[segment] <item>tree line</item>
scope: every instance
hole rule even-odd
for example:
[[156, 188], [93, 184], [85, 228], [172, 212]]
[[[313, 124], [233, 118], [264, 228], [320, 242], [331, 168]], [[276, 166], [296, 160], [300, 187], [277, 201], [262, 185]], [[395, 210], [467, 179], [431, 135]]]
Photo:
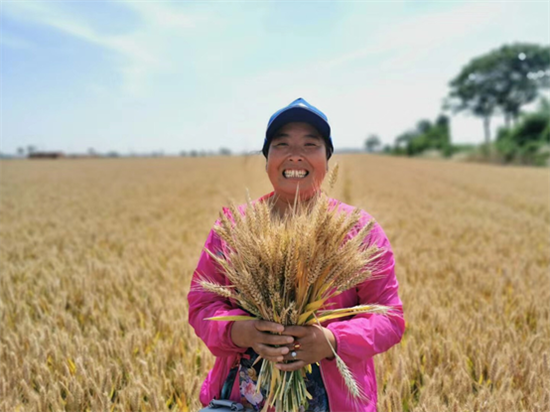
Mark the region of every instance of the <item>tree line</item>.
[[[510, 45], [505, 45], [484, 55], [471, 59], [449, 83], [450, 90], [442, 105], [442, 113], [433, 121], [424, 119], [419, 121], [416, 127], [397, 136], [394, 141], [394, 145], [386, 145], [381, 151], [391, 154], [398, 155], [416, 156], [431, 151], [437, 151], [442, 157], [449, 157], [458, 152], [469, 152], [473, 158], [500, 162], [541, 165], [548, 164], [550, 157], [550, 106], [547, 99], [542, 98], [536, 111], [531, 113], [522, 113], [522, 107], [534, 102], [541, 97], [542, 91], [550, 87], [550, 47], [526, 43], [517, 43]], [[480, 145], [452, 145], [449, 125], [451, 120], [447, 114], [456, 114], [461, 112], [468, 113], [481, 118], [484, 135], [484, 143]], [[496, 140], [492, 141], [490, 128], [491, 120], [496, 114], [504, 117], [505, 125], [498, 129]], [[365, 140], [365, 147], [368, 152], [380, 151], [381, 143], [379, 136], [371, 135]]]
[[[434, 120], [422, 119], [412, 128], [396, 136], [393, 145], [383, 145], [378, 135], [371, 135], [364, 141], [367, 152], [382, 152], [393, 155], [416, 156], [432, 153], [442, 157], [450, 157], [459, 154], [466, 154], [469, 159], [476, 160], [537, 165], [550, 165], [550, 105], [547, 99], [542, 98], [535, 112], [523, 113], [521, 108], [536, 101], [544, 90], [550, 88], [550, 47], [527, 43], [516, 43], [511, 45], [504, 45], [483, 55], [474, 58], [464, 66], [456, 76], [449, 81], [449, 91], [441, 107], [442, 112]], [[480, 145], [452, 143], [450, 128], [451, 114], [468, 113], [481, 118], [485, 142]], [[181, 151], [178, 155], [191, 157], [232, 154], [230, 149], [221, 147], [218, 151]], [[504, 116], [505, 125], [497, 130], [496, 139], [492, 139], [490, 126], [492, 118], [497, 115]], [[114, 157], [125, 156], [113, 151], [101, 154], [90, 148], [87, 154], [67, 156], [94, 157]], [[35, 145], [17, 148], [17, 155], [31, 157], [38, 154]], [[126, 156], [164, 156], [163, 150], [139, 155], [133, 153]]]

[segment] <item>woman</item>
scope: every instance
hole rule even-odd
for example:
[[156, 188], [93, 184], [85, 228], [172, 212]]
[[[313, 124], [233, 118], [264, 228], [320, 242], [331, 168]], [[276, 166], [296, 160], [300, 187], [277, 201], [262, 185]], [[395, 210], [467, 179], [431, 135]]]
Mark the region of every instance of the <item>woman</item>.
[[[277, 367], [283, 371], [297, 370], [307, 365], [312, 364], [312, 373], [307, 375], [308, 391], [314, 395], [308, 409], [314, 411], [375, 411], [377, 395], [373, 356], [385, 351], [400, 341], [404, 330], [401, 301], [398, 295], [398, 285], [394, 271], [395, 262], [390, 244], [380, 225], [376, 224], [364, 242], [370, 244], [375, 243], [386, 250], [377, 263], [381, 269], [376, 272], [376, 277], [331, 299], [335, 307], [350, 307], [361, 304], [374, 303], [391, 306], [395, 309], [392, 316], [373, 314], [359, 314], [349, 318], [328, 321], [320, 326], [284, 326], [276, 323], [257, 320], [233, 322], [203, 321], [208, 317], [248, 314], [220, 296], [192, 287], [188, 296], [190, 324], [216, 357], [215, 365], [208, 375], [201, 389], [200, 400], [204, 405], [214, 398], [218, 398], [230, 370], [238, 364], [240, 372], [231, 390], [230, 399], [258, 408], [262, 407], [262, 395], [253, 395], [257, 369], [251, 365], [257, 356], [277, 363]], [[306, 202], [318, 191], [326, 174], [333, 149], [329, 123], [323, 113], [302, 99], [298, 99], [270, 117], [262, 151], [266, 159], [266, 170], [274, 190], [257, 201], [263, 201], [274, 196], [274, 212], [284, 215], [292, 207], [298, 185], [301, 198]], [[358, 402], [349, 395], [328, 342], [349, 367], [367, 399]], [[228, 285], [229, 281], [217, 268], [208, 254], [203, 251], [192, 281], [193, 287], [200, 273], [221, 284]], [[212, 229], [204, 246], [214, 252], [221, 250], [221, 240]], [[359, 224], [347, 235], [349, 239], [372, 218], [364, 210]], [[349, 214], [354, 208], [331, 198], [331, 204]]]

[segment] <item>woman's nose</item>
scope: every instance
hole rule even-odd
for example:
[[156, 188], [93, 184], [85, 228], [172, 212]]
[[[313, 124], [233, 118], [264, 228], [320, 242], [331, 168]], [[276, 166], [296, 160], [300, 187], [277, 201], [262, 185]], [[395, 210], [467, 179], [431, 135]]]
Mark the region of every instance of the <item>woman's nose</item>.
[[301, 154], [295, 153], [291, 153], [289, 156], [289, 160], [292, 161], [302, 161], [303, 158]]
[[289, 159], [292, 160], [296, 161], [300, 161], [303, 159], [303, 155], [302, 148], [298, 146], [291, 146], [293, 147], [289, 147]]

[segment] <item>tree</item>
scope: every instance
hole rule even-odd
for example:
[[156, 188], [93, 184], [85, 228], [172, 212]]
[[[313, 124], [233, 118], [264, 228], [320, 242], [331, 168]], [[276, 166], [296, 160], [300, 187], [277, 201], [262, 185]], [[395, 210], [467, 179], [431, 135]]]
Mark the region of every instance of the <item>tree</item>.
[[395, 142], [395, 148], [394, 153], [398, 155], [406, 154], [408, 155], [412, 155], [410, 142], [416, 137], [417, 133], [414, 131], [407, 131], [396, 137]]
[[396, 146], [395, 153], [400, 154], [404, 153], [411, 157], [430, 149], [435, 149], [439, 151], [445, 156], [450, 156], [452, 153], [452, 148], [450, 140], [449, 119], [446, 115], [439, 115], [434, 123], [427, 119], [423, 119], [418, 122], [415, 129], [403, 133], [396, 138], [395, 143]]
[[417, 124], [416, 129], [418, 133], [423, 134], [428, 132], [432, 127], [432, 125], [430, 121], [426, 119], [423, 119], [417, 122]]
[[371, 134], [365, 141], [365, 147], [367, 152], [371, 153], [375, 151], [381, 146], [381, 142], [380, 138], [376, 135], [375, 134]]
[[543, 99], [535, 112], [523, 115], [520, 120], [514, 127], [510, 128], [503, 127], [499, 129], [495, 146], [502, 155], [506, 162], [517, 161], [523, 163], [540, 165], [545, 164], [548, 157], [547, 153], [544, 151], [544, 147], [550, 145], [550, 105], [547, 99]]
[[432, 128], [428, 132], [430, 139], [430, 146], [442, 152], [444, 156], [449, 157], [452, 153], [452, 148], [450, 130], [450, 121], [449, 117], [442, 114], [440, 114], [437, 118]]
[[518, 43], [511, 45], [505, 45], [498, 49], [471, 60], [449, 84], [451, 89], [443, 107], [457, 113], [463, 111], [470, 112], [476, 116], [483, 118], [486, 148], [491, 140], [490, 131], [490, 118], [498, 112], [504, 115], [508, 127], [511, 120], [514, 124], [520, 113], [521, 107], [535, 100], [541, 89], [550, 87], [550, 48], [534, 44], [522, 43]]
[[505, 117], [506, 125], [510, 127], [510, 120], [516, 124], [522, 106], [532, 102], [538, 97], [540, 89], [542, 89], [550, 87], [550, 47], [543, 47], [538, 45], [526, 44], [518, 44], [510, 46], [503, 46], [495, 57], [495, 59], [500, 59], [498, 63], [502, 68], [499, 73], [501, 77], [498, 89], [501, 92], [497, 95], [500, 108]]
[[25, 149], [23, 147], [19, 147], [18, 146], [17, 151], [18, 156], [24, 156], [25, 153]]

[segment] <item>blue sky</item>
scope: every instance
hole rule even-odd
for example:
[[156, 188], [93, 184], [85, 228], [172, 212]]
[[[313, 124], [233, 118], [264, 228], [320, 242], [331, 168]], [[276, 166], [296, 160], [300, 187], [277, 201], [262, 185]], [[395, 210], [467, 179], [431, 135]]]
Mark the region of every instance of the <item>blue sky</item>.
[[[448, 92], [448, 83], [470, 59], [510, 42], [550, 43], [550, 4], [545, 1], [484, 2], [370, 1], [102, 1], [17, 1], [1, 3], [1, 152], [10, 153], [31, 144], [42, 150], [61, 150], [66, 152], [111, 151], [142, 153], [161, 150], [170, 155], [185, 150], [215, 150], [225, 146], [236, 152], [260, 150], [269, 115], [300, 96], [328, 114], [336, 148], [361, 147], [367, 135], [377, 133], [384, 143], [392, 143], [398, 134], [413, 127], [421, 118], [435, 119], [441, 110], [442, 100]], [[454, 142], [482, 142], [483, 136], [482, 120], [460, 114], [451, 118], [452, 137]], [[493, 131], [503, 120], [494, 118]]]

